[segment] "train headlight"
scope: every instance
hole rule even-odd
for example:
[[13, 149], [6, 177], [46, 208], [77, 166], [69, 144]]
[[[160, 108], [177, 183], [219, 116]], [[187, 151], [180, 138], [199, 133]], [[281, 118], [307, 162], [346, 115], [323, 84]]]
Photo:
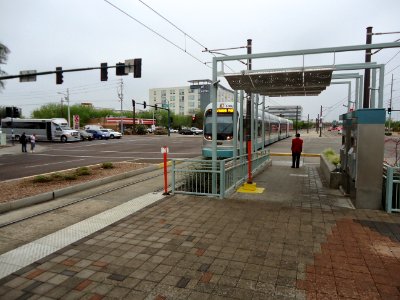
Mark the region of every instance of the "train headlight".
[[205, 137], [205, 139], [210, 140], [212, 140], [212, 135], [204, 135]]
[[232, 140], [233, 138], [233, 136], [227, 136], [227, 138], [226, 136], [227, 140]]

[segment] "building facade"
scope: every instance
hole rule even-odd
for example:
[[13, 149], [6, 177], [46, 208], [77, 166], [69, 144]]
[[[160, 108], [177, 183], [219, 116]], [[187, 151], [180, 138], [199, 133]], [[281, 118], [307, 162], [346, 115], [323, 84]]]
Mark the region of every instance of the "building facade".
[[[149, 90], [149, 104], [154, 106], [156, 104], [165, 108], [169, 107], [171, 111], [179, 115], [190, 115], [199, 111], [203, 111], [207, 105], [211, 102], [210, 93], [211, 80], [206, 79], [204, 80], [189, 80], [190, 85], [186, 86], [174, 87], [154, 88]], [[234, 93], [233, 91], [226, 88], [219, 84], [217, 97], [218, 101], [225, 102], [233, 101]]]
[[296, 120], [296, 114], [297, 116], [297, 120], [301, 120], [302, 118], [303, 109], [302, 106], [269, 106], [268, 108], [268, 112], [274, 115], [282, 117], [293, 120]]

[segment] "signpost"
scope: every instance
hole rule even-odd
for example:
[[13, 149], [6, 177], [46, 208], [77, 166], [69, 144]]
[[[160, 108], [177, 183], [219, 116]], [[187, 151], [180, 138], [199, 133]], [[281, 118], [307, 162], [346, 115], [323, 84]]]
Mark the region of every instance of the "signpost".
[[73, 115], [73, 129], [74, 129], [78, 130], [79, 128], [80, 123], [80, 119], [79, 115]]
[[164, 191], [163, 195], [169, 195], [168, 190], [167, 170], [167, 153], [169, 153], [169, 148], [167, 146], [163, 146], [162, 148], [161, 146], [161, 152], [163, 155], [164, 161], [163, 159], [164, 165]]

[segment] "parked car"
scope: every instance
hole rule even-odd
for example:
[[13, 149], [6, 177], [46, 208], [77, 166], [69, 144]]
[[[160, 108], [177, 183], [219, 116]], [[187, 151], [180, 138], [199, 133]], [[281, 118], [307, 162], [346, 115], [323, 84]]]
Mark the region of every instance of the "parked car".
[[198, 135], [203, 133], [203, 130], [200, 129], [195, 127], [191, 127], [190, 130], [194, 133], [192, 134]]
[[178, 130], [176, 129], [170, 128], [170, 133], [178, 133]]
[[113, 139], [115, 138], [120, 139], [122, 136], [123, 135], [119, 132], [115, 131], [112, 129], [100, 129], [103, 131], [108, 131], [110, 135], [110, 138]]
[[80, 136], [81, 141], [87, 140], [89, 141], [93, 140], [93, 134], [88, 132], [84, 130], [79, 130]]
[[86, 130], [87, 132], [92, 133], [94, 139], [109, 139], [110, 135], [108, 131], [106, 132], [105, 132], [101, 130], [87, 129], [89, 130]]
[[194, 134], [190, 128], [186, 128], [185, 127], [181, 128], [178, 132], [179, 134], [186, 135], [192, 135]]

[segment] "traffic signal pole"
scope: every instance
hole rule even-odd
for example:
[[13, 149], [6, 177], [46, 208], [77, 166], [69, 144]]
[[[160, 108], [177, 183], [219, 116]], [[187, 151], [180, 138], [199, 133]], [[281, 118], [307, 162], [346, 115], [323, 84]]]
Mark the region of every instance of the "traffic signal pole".
[[[57, 67], [55, 71], [50, 71], [38, 72], [34, 71], [17, 75], [12, 75], [0, 76], [0, 81], [2, 80], [20, 78], [18, 79], [26, 78], [30, 78], [35, 77], [32, 81], [36, 81], [36, 76], [56, 74], [56, 84], [63, 84], [63, 73], [76, 72], [94, 70], [101, 70], [101, 81], [107, 81], [108, 77], [107, 74], [107, 70], [113, 68], [133, 68], [134, 72], [134, 78], [141, 78], [141, 73], [142, 59], [134, 59], [134, 64], [129, 64], [119, 63], [114, 66], [108, 66], [107, 63], [101, 63], [100, 67], [77, 68], [73, 69], [62, 69], [61, 67]], [[119, 75], [129, 75], [125, 73]]]

